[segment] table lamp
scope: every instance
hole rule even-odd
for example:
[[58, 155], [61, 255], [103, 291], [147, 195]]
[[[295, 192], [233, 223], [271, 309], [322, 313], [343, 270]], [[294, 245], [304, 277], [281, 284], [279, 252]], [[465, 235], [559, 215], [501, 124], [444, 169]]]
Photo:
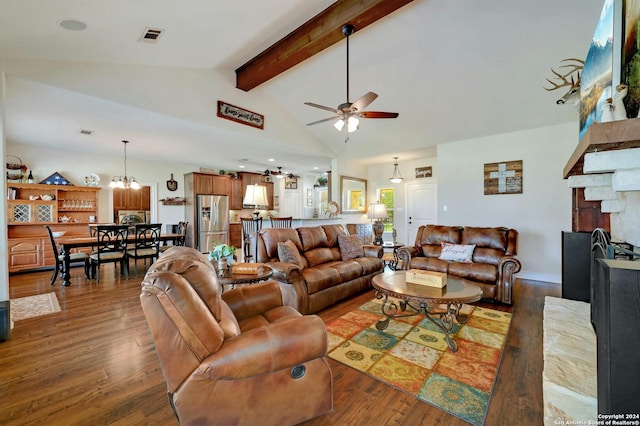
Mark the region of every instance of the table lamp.
[[254, 210], [253, 215], [255, 235], [255, 254], [254, 261], [257, 262], [258, 252], [258, 239], [257, 237], [261, 223], [259, 220], [260, 206], [268, 206], [267, 195], [267, 190], [265, 186], [257, 185], [248, 185], [247, 186], [243, 200], [243, 205], [254, 205]]
[[268, 206], [267, 196], [267, 192], [266, 187], [256, 184], [254, 185], [247, 185], [246, 191], [243, 200], [243, 205], [250, 205], [254, 206], [254, 220], [258, 219], [260, 212], [260, 206]]
[[386, 219], [388, 216], [385, 204], [379, 203], [369, 204], [368, 213], [368, 218], [376, 221], [372, 225], [373, 232], [375, 236], [373, 243], [377, 245], [382, 245], [383, 243], [382, 235], [384, 230], [384, 225], [381, 219]]

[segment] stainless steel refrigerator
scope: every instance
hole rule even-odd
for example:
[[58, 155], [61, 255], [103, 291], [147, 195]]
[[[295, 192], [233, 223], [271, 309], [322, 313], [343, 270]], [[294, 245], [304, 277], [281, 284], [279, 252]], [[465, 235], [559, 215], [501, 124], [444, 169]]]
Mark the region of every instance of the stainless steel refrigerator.
[[228, 196], [208, 195], [197, 195], [196, 205], [198, 218], [196, 231], [197, 239], [197, 248], [201, 253], [209, 252], [217, 244], [228, 244], [229, 221]]

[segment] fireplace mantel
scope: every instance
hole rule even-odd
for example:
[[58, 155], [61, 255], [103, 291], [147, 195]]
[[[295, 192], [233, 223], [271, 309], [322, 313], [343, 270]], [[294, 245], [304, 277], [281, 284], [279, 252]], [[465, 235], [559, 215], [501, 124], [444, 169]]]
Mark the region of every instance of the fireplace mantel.
[[584, 155], [591, 152], [602, 151], [615, 150], [640, 147], [640, 118], [629, 119], [602, 123], [597, 123], [590, 126], [571, 156], [563, 171], [563, 176], [566, 180], [569, 176], [579, 175], [583, 174]]

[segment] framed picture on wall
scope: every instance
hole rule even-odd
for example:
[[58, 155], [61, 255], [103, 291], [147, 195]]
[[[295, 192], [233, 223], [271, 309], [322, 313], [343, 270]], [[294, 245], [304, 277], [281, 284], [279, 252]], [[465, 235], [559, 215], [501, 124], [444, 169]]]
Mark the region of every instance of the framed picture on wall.
[[297, 178], [295, 177], [285, 177], [285, 189], [297, 189]]
[[523, 164], [521, 159], [516, 161], [510, 161], [495, 163], [490, 163], [484, 164], [484, 195], [513, 194], [522, 194], [523, 190]]

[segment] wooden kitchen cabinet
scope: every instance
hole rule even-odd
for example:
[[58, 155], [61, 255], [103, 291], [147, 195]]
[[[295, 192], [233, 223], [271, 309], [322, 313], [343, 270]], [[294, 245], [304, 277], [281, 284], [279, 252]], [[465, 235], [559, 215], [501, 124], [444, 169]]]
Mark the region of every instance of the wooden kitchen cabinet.
[[256, 184], [261, 185], [266, 187], [267, 191], [267, 195], [268, 205], [266, 208], [268, 210], [273, 210], [274, 206], [274, 186], [273, 182], [268, 182], [264, 181], [264, 177], [262, 174], [245, 172], [240, 172], [239, 175], [242, 182], [242, 192], [243, 197], [247, 186]]
[[231, 190], [230, 193], [229, 206], [230, 210], [242, 210], [243, 206], [243, 199], [244, 195], [243, 188], [244, 190], [243, 183], [240, 179], [230, 179], [230, 186]]
[[113, 201], [114, 217], [117, 217], [117, 212], [120, 210], [150, 210], [151, 201], [150, 190], [150, 186], [143, 186], [138, 190], [114, 188], [112, 191], [113, 195]]
[[236, 256], [240, 259], [242, 246], [242, 225], [238, 223], [231, 223], [229, 226], [229, 245], [237, 248]]

